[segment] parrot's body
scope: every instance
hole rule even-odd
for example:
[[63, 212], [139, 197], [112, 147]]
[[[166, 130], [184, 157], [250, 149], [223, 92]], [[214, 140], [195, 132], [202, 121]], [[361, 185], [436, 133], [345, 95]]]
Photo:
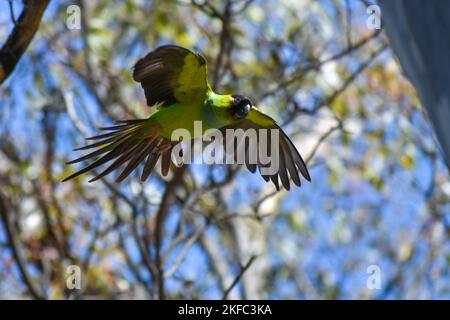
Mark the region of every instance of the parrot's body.
[[[98, 148], [94, 151], [69, 163], [78, 162], [102, 155], [100, 158], [81, 170], [63, 180], [68, 180], [110, 161], [114, 160], [109, 167], [90, 181], [94, 181], [127, 163], [124, 169], [115, 181], [121, 182], [142, 162], [146, 161], [140, 180], [145, 181], [150, 174], [160, 157], [162, 175], [167, 175], [171, 161], [171, 150], [180, 142], [171, 140], [174, 130], [185, 129], [191, 134], [192, 139], [201, 138], [207, 129], [276, 129], [280, 130], [278, 159], [279, 167], [276, 174], [264, 175], [261, 171], [263, 164], [246, 162], [247, 168], [254, 173], [258, 167], [265, 181], [271, 180], [279, 190], [278, 175], [285, 189], [289, 189], [289, 176], [296, 185], [301, 185], [298, 171], [310, 182], [310, 177], [304, 162], [294, 145], [273, 119], [260, 112], [248, 98], [238, 95], [222, 95], [214, 93], [207, 81], [207, 71], [206, 60], [199, 54], [175, 45], [161, 46], [137, 62], [133, 74], [134, 80], [141, 83], [149, 106], [157, 106], [158, 110], [147, 119], [127, 120], [119, 121], [116, 126], [100, 128], [111, 132], [89, 138], [99, 141], [75, 150]], [[202, 121], [202, 131], [195, 130], [195, 121]]]
[[[210, 91], [204, 102], [191, 105], [183, 105], [179, 103], [175, 103], [168, 108], [162, 108], [157, 112], [150, 116], [149, 121], [154, 121], [155, 124], [160, 125], [161, 129], [161, 135], [166, 138], [170, 139], [173, 131], [182, 128], [188, 130], [193, 138], [199, 138], [202, 136], [196, 136], [197, 132], [194, 132], [194, 125], [195, 121], [202, 121], [202, 134], [209, 129], [217, 129], [229, 125], [233, 123], [233, 118], [229, 114], [227, 108], [230, 104], [232, 99], [232, 95], [218, 95]], [[187, 108], [190, 112], [185, 112]]]

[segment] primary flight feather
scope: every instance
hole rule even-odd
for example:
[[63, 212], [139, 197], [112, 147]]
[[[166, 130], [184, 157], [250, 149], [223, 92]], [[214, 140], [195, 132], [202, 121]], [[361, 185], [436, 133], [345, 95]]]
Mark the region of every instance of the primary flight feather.
[[[146, 119], [127, 120], [117, 121], [117, 125], [100, 129], [108, 132], [87, 139], [95, 142], [74, 150], [95, 149], [89, 153], [67, 163], [74, 163], [98, 157], [94, 162], [64, 179], [66, 181], [109, 162], [109, 166], [88, 182], [97, 180], [117, 169], [124, 167], [115, 180], [119, 182], [126, 178], [140, 163], [144, 163], [140, 180], [145, 181], [151, 173], [157, 162], [161, 157], [161, 172], [164, 176], [168, 174], [171, 163], [171, 152], [180, 141], [171, 141], [173, 131], [182, 128], [190, 132], [193, 139], [202, 137], [195, 134], [194, 121], [202, 121], [202, 134], [209, 129], [219, 129], [223, 132], [227, 129], [268, 129], [264, 132], [275, 129], [279, 130], [278, 141], [279, 146], [277, 155], [278, 169], [274, 174], [266, 175], [261, 169], [265, 166], [258, 160], [253, 164], [249, 159], [248, 141], [232, 141], [235, 150], [244, 148], [246, 166], [253, 173], [258, 169], [265, 181], [272, 181], [279, 191], [279, 180], [286, 189], [290, 190], [290, 179], [295, 185], [300, 186], [300, 174], [310, 182], [310, 177], [306, 165], [293, 143], [272, 118], [259, 111], [248, 98], [238, 95], [220, 95], [213, 92], [207, 80], [207, 67], [205, 58], [199, 54], [182, 47], [174, 45], [166, 45], [156, 49], [137, 62], [133, 72], [133, 79], [142, 84], [148, 106], [159, 106], [158, 111]], [[259, 148], [262, 141], [258, 135], [257, 148]]]

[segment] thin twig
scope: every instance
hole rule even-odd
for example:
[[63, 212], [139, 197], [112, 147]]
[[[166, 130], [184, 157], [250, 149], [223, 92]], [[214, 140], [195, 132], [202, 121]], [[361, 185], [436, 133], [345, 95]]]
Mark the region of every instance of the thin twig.
[[8, 0], [10, 13], [11, 19], [12, 20], [14, 25], [18, 24], [17, 23], [15, 16], [13, 5], [13, 4], [12, 0]]
[[181, 264], [184, 260], [184, 258], [189, 250], [196, 241], [200, 238], [201, 234], [205, 231], [205, 227], [202, 227], [185, 243], [180, 253], [175, 260], [175, 261], [169, 270], [167, 270], [164, 274], [164, 278], [168, 278], [170, 277], [177, 271]]
[[169, 209], [170, 203], [174, 195], [175, 189], [182, 179], [182, 177], [187, 167], [186, 165], [183, 166], [175, 171], [172, 179], [166, 186], [162, 200], [155, 218], [155, 245], [157, 277], [158, 292], [160, 301], [165, 299], [164, 280], [164, 274], [162, 256], [161, 252], [162, 238], [162, 231], [164, 223], [165, 218]]
[[314, 146], [312, 150], [305, 160], [306, 164], [309, 164], [312, 159], [315, 155], [322, 143], [335, 131], [339, 129], [342, 129], [342, 125], [340, 122], [339, 124], [328, 129], [318, 140]]
[[239, 273], [229, 287], [226, 289], [222, 298], [222, 300], [226, 300], [229, 294], [233, 288], [237, 285], [244, 274], [250, 267], [251, 266], [253, 262], [257, 257], [257, 256], [252, 255], [254, 256], [251, 256], [247, 263], [243, 266], [241, 266], [241, 269]]
[[41, 300], [45, 299], [44, 295], [42, 294], [33, 281], [27, 269], [25, 259], [21, 252], [19, 242], [16, 237], [18, 233], [15, 229], [13, 224], [10, 220], [10, 207], [7, 203], [6, 199], [4, 195], [0, 193], [0, 217], [3, 221], [4, 229], [5, 229], [9, 247], [12, 251], [15, 261], [19, 269], [20, 275], [30, 294], [34, 299]]
[[67, 111], [68, 114], [70, 118], [75, 126], [85, 137], [89, 136], [89, 130], [83, 123], [78, 116], [75, 109], [73, 101], [73, 96], [72, 92], [67, 91], [63, 90], [62, 93]]
[[227, 0], [223, 14], [221, 15], [222, 19], [222, 28], [220, 36], [220, 41], [219, 50], [216, 58], [212, 84], [213, 84], [213, 89], [217, 89], [221, 76], [221, 72], [223, 65], [224, 55], [229, 53], [231, 50], [231, 46], [229, 30], [232, 17], [232, 4], [231, 0]]
[[281, 89], [291, 85], [294, 82], [302, 80], [307, 73], [312, 70], [317, 70], [327, 63], [338, 60], [357, 50], [365, 45], [372, 40], [376, 38], [381, 34], [381, 30], [377, 30], [369, 36], [362, 39], [350, 46], [333, 55], [318, 62], [310, 64], [298, 70], [295, 75], [290, 78], [283, 81], [280, 81], [276, 88], [267, 91], [262, 95], [260, 100], [272, 95]]

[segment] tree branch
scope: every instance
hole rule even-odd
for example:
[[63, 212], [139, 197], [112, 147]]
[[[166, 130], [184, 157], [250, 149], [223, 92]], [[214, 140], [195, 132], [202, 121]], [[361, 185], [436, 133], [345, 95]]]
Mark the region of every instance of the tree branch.
[[23, 281], [27, 288], [29, 293], [34, 299], [41, 300], [45, 299], [45, 298], [33, 281], [27, 270], [26, 266], [26, 262], [21, 252], [19, 243], [16, 237], [17, 233], [12, 222], [10, 221], [9, 216], [10, 207], [7, 202], [3, 194], [0, 192], [0, 217], [3, 222], [6, 233], [9, 248], [11, 249], [16, 263]]
[[12, 32], [4, 45], [0, 50], [0, 84], [4, 82], [12, 72], [23, 54], [29, 45], [38, 29], [42, 16], [50, 0], [24, 0], [24, 8]]

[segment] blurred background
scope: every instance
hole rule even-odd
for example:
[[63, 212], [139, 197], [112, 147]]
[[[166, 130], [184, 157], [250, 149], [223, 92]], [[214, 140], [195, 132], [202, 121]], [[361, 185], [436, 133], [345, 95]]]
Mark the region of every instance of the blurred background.
[[[50, 1], [35, 37], [12, 74], [0, 87], [0, 299], [75, 299], [450, 299], [450, 177], [431, 125], [410, 83], [404, 78], [383, 30], [368, 27], [367, 1], [353, 0], [236, 0], [214, 1], [195, 0]], [[245, 94], [283, 126], [309, 165], [312, 182], [287, 191], [276, 192], [274, 186], [239, 166], [210, 166], [195, 164], [177, 169], [164, 179], [156, 170], [145, 184], [135, 174], [119, 185], [110, 176], [89, 185], [89, 174], [62, 184], [60, 180], [80, 167], [64, 165], [77, 155], [71, 149], [84, 144], [84, 138], [96, 134], [98, 127], [112, 124], [113, 120], [146, 117], [155, 110], [147, 108], [142, 89], [130, 76], [135, 62], [158, 45], [173, 43], [202, 52], [208, 61], [210, 82], [216, 92]], [[23, 9], [23, 1], [0, 0], [0, 44], [5, 43]], [[76, 265], [81, 270], [82, 288], [74, 291], [67, 287], [68, 266]]]

